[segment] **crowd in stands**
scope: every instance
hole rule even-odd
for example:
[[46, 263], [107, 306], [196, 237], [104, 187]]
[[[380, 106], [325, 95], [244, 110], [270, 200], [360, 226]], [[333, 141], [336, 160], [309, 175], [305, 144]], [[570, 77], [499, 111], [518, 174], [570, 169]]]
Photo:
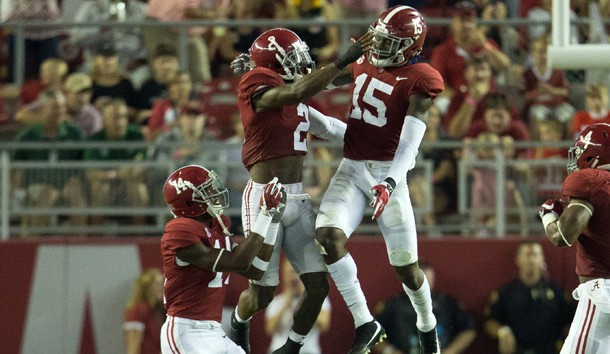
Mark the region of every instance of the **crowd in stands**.
[[[551, 0], [417, 0], [222, 0], [206, 1], [172, 0], [12, 0], [12, 11], [2, 19], [8, 26], [0, 28], [0, 124], [2, 140], [30, 141], [138, 141], [151, 143], [149, 149], [91, 149], [67, 151], [18, 150], [11, 156], [18, 161], [96, 160], [171, 161], [176, 165], [199, 163], [215, 169], [230, 169], [232, 195], [239, 196], [248, 173], [225, 162], [239, 160], [240, 127], [234, 91], [239, 80], [229, 69], [229, 63], [236, 55], [246, 52], [251, 42], [267, 28], [251, 26], [224, 27], [192, 26], [186, 30], [186, 59], [181, 57], [179, 28], [163, 23], [199, 19], [309, 19], [312, 25], [294, 29], [308, 45], [318, 67], [333, 61], [340, 47], [340, 27], [322, 25], [322, 21], [346, 18], [373, 18], [386, 7], [401, 4], [416, 6], [426, 16], [451, 18], [450, 26], [430, 25], [422, 59], [440, 71], [445, 81], [445, 90], [432, 107], [424, 142], [463, 141], [464, 149], [432, 149], [425, 146], [418, 157], [432, 161], [432, 209], [419, 217], [423, 224], [432, 227], [457, 211], [457, 159], [470, 159], [470, 207], [490, 213], [495, 203], [495, 169], [477, 164], [478, 160], [496, 159], [494, 145], [503, 151], [504, 158], [521, 160], [566, 158], [565, 147], [514, 148], [515, 141], [560, 142], [571, 139], [591, 123], [610, 122], [607, 81], [585, 82], [571, 78], [570, 73], [546, 66], [550, 31]], [[146, 182], [158, 180], [166, 173], [151, 173], [143, 168], [123, 167], [70, 174], [64, 168], [50, 177], [38, 170], [25, 170], [13, 176], [13, 189], [24, 192], [30, 206], [148, 206], [159, 198]], [[507, 170], [506, 198], [508, 208], [538, 204], [559, 189], [566, 170], [549, 165], [534, 169], [517, 166]], [[15, 87], [16, 74], [13, 69], [17, 38], [10, 24], [24, 20], [46, 20], [49, 26], [27, 27], [23, 33], [25, 40], [24, 84]], [[345, 120], [351, 102], [344, 88], [321, 93], [315, 99], [320, 109]], [[610, 0], [572, 1], [573, 19], [589, 17], [589, 3], [597, 4], [604, 19], [610, 17]], [[61, 26], [62, 13], [69, 6], [77, 6], [72, 17], [62, 19], [83, 24], [99, 21], [122, 23], [149, 21], [155, 26]], [[429, 192], [426, 179], [415, 171], [410, 178], [414, 207], [422, 207]], [[309, 191], [316, 200], [332, 174], [326, 166], [312, 173]], [[570, 32], [573, 43], [588, 43], [590, 35], [589, 27], [575, 22]], [[482, 227], [472, 231], [483, 237], [494, 224], [494, 215], [472, 215]], [[104, 217], [78, 217], [68, 221], [77, 224], [104, 224]], [[503, 18], [525, 18], [533, 23], [520, 26], [501, 26]], [[321, 149], [315, 152], [315, 158], [330, 160], [339, 158], [334, 152]], [[527, 216], [516, 214], [521, 233], [527, 233]], [[25, 224], [45, 224], [44, 218], [26, 217]], [[367, 27], [350, 26], [351, 35], [361, 34]], [[200, 149], [201, 142], [215, 144], [216, 149]], [[133, 217], [133, 223], [147, 223], [146, 218]], [[481, 24], [479, 20], [498, 20], [491, 24]], [[476, 142], [485, 142], [487, 148], [479, 148]]]

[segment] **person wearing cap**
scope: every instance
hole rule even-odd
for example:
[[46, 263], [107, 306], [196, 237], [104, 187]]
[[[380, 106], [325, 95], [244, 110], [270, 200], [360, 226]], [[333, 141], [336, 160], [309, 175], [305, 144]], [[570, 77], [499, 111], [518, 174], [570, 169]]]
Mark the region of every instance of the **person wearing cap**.
[[102, 111], [104, 103], [113, 98], [120, 98], [125, 100], [130, 110], [130, 116], [134, 114], [137, 103], [137, 95], [132, 83], [123, 73], [120, 68], [116, 45], [112, 40], [103, 40], [96, 45], [90, 76], [93, 82], [91, 102], [95, 105], [98, 110]]
[[453, 9], [451, 26], [452, 36], [433, 49], [431, 60], [431, 65], [440, 72], [445, 82], [445, 89], [442, 95], [443, 99], [437, 99], [437, 106], [446, 107], [449, 99], [459, 92], [464, 92], [468, 88], [464, 72], [466, 60], [475, 55], [484, 55], [494, 71], [502, 71], [508, 69], [510, 62], [509, 57], [499, 49], [497, 44], [492, 40], [487, 38], [485, 34], [477, 25], [477, 14], [475, 5], [469, 1], [460, 1]]
[[86, 73], [73, 73], [66, 78], [63, 89], [66, 100], [67, 113], [71, 118], [72, 123], [78, 127], [83, 135], [86, 138], [100, 131], [103, 127], [103, 119], [101, 114], [90, 102], [92, 94], [92, 80]]

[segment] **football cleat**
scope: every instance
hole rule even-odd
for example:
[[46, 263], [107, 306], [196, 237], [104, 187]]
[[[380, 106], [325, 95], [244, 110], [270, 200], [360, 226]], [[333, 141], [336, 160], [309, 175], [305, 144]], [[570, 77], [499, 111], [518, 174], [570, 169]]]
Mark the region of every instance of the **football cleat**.
[[229, 338], [244, 350], [246, 354], [250, 354], [249, 331], [249, 322], [245, 323], [240, 323], [235, 317], [235, 311], [232, 312], [231, 319], [230, 330], [228, 336]]
[[351, 349], [347, 354], [365, 354], [370, 353], [372, 347], [381, 342], [387, 337], [385, 330], [378, 321], [373, 320], [373, 321], [364, 324], [356, 328], [355, 332], [355, 336], [354, 343]]
[[289, 339], [288, 339], [286, 343], [283, 346], [272, 352], [272, 354], [299, 354], [302, 345], [295, 342]]
[[440, 354], [440, 347], [436, 327], [428, 332], [422, 332], [418, 330], [418, 336], [421, 349], [423, 354]]

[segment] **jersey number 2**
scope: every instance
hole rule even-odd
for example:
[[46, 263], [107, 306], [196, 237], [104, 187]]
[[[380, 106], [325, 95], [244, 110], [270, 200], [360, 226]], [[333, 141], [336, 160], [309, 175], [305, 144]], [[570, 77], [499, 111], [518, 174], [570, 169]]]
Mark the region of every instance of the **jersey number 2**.
[[[375, 91], [378, 91], [389, 96], [395, 87], [373, 77], [367, 84], [367, 79], [368, 75], [365, 73], [361, 73], [355, 80], [355, 85], [352, 103], [353, 107], [351, 111], [350, 118], [357, 119], [363, 119], [365, 123], [380, 127], [387, 125], [387, 118], [385, 114], [387, 109], [385, 102], [374, 96]], [[377, 114], [375, 115], [368, 110], [361, 108], [358, 101], [361, 96], [363, 102], [376, 108]]]
[[[300, 122], [296, 128], [293, 134], [294, 140], [294, 150], [299, 151], [307, 151], [307, 133], [309, 130], [310, 125], [308, 113], [309, 114], [308, 107], [304, 104], [300, 103], [297, 107], [297, 114], [300, 116], [305, 118], [305, 122]], [[305, 134], [301, 134], [304, 132]], [[303, 139], [303, 135], [305, 136]]]

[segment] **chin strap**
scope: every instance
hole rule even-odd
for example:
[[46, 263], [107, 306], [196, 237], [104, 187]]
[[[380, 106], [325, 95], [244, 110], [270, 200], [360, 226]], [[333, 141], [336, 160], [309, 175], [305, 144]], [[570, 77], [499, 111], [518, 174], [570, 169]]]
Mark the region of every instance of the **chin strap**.
[[223, 213], [223, 208], [219, 207], [216, 207], [208, 203], [208, 212], [217, 219], [223, 231], [226, 236], [231, 236], [233, 235], [228, 229], [224, 223], [221, 217]]

